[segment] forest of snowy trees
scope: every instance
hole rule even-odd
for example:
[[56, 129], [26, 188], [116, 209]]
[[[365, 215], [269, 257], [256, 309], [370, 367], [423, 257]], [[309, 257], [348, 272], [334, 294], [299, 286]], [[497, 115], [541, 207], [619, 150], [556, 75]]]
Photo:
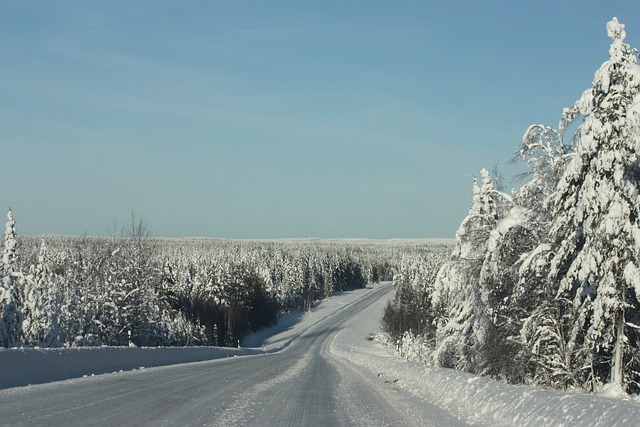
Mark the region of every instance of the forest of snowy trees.
[[163, 239], [150, 237], [145, 223], [133, 214], [129, 226], [110, 237], [17, 236], [13, 212], [9, 211], [2, 246], [2, 282], [0, 286], [0, 347], [31, 346], [47, 347], [109, 345], [164, 346], [199, 345], [236, 346], [246, 333], [274, 324], [282, 312], [312, 309], [314, 303], [337, 292], [363, 287], [368, 283], [390, 280], [405, 255], [427, 249], [445, 253], [451, 245], [409, 241], [290, 240], [286, 241], [243, 241], [212, 239]]
[[515, 157], [530, 168], [526, 184], [506, 195], [485, 168], [473, 182], [471, 208], [456, 232], [455, 246], [402, 242], [300, 240], [296, 241], [242, 241], [203, 239], [162, 239], [149, 237], [145, 223], [134, 217], [125, 232], [111, 237], [18, 237], [12, 212], [8, 213], [2, 248], [0, 295], [0, 347], [41, 346], [135, 345], [142, 346], [207, 345], [236, 346], [245, 333], [273, 324], [283, 311], [312, 309], [313, 303], [338, 291], [363, 287], [366, 283], [394, 279], [397, 293], [385, 310], [383, 324], [388, 334], [400, 343], [401, 355], [442, 367], [455, 368], [515, 383], [594, 391], [606, 385], [631, 393], [640, 393], [640, 70], [638, 50], [625, 43], [625, 28], [615, 18], [606, 25], [611, 42], [609, 57], [595, 73], [593, 83], [572, 106], [563, 110], [558, 128], [538, 124], [528, 127]]
[[[474, 180], [472, 203], [467, 217], [459, 224], [454, 252], [435, 274], [430, 259], [415, 259], [405, 263], [396, 283], [398, 295], [385, 312], [385, 327], [396, 339], [403, 338], [402, 354], [439, 366], [456, 368], [516, 383], [538, 384], [559, 388], [601, 389], [605, 385], [633, 393], [640, 393], [640, 72], [637, 50], [625, 43], [625, 27], [614, 18], [605, 28], [612, 41], [608, 58], [596, 72], [593, 83], [573, 106], [563, 110], [559, 128], [536, 124], [526, 130], [517, 158], [531, 167], [530, 180], [510, 195], [497, 191], [487, 170], [481, 171], [481, 181]], [[401, 311], [413, 319], [400, 327]], [[564, 135], [572, 123], [577, 130], [571, 135]]]

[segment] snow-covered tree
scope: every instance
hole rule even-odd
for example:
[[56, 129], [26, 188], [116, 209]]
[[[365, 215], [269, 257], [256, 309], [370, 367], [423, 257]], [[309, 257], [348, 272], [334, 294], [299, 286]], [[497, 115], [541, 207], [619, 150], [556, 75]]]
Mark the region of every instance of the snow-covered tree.
[[[383, 329], [395, 340], [402, 339], [403, 345], [412, 346], [420, 345], [425, 348], [418, 351], [421, 355], [429, 355], [429, 359], [422, 360], [430, 362], [430, 356], [435, 344], [435, 328], [434, 321], [436, 314], [432, 301], [434, 283], [438, 272], [443, 263], [447, 260], [448, 245], [446, 248], [433, 247], [428, 250], [407, 254], [403, 258], [399, 269], [394, 276], [393, 280], [396, 291], [393, 301], [388, 303], [385, 309], [383, 319]], [[408, 335], [411, 335], [410, 344], [406, 343]]]
[[12, 211], [10, 208], [7, 214], [7, 221], [5, 225], [4, 241], [2, 253], [2, 262], [3, 274], [5, 275], [12, 272], [18, 272], [17, 242], [16, 237], [15, 220], [14, 220]]
[[640, 199], [640, 69], [637, 52], [624, 42], [626, 33], [623, 25], [615, 18], [607, 24], [607, 32], [612, 41], [608, 58], [595, 74], [593, 84], [571, 108], [565, 109], [561, 125], [562, 130], [578, 117], [585, 117], [574, 137], [575, 153], [550, 200], [554, 215], [551, 231], [554, 240], [553, 255], [550, 261], [550, 279], [560, 281], [557, 297], [572, 300], [574, 311], [568, 329], [567, 346], [574, 359], [571, 364], [579, 370], [581, 381], [594, 389], [606, 381], [625, 388], [630, 382], [640, 383], [638, 350], [640, 322]]
[[2, 252], [2, 282], [0, 285], [0, 345], [7, 347], [15, 346], [18, 342], [22, 333], [22, 327], [23, 315], [19, 308], [19, 304], [18, 295], [23, 281], [23, 277], [18, 267], [17, 244], [14, 218], [11, 209], [7, 214], [7, 222], [5, 228], [3, 249]]
[[43, 238], [38, 254], [37, 264], [31, 266], [29, 275], [25, 279], [25, 284], [23, 288], [23, 300], [22, 309], [24, 316], [23, 329], [25, 344], [39, 345], [48, 347], [60, 345], [59, 339], [61, 315], [61, 301], [58, 286], [58, 279], [51, 269], [49, 262], [46, 244]]
[[[531, 172], [523, 175], [530, 178], [512, 197], [513, 204], [506, 216], [500, 220], [490, 234], [487, 255], [483, 264], [480, 279], [482, 287], [482, 302], [485, 307], [483, 320], [484, 328], [484, 343], [479, 348], [478, 362], [482, 367], [481, 373], [513, 382], [528, 382], [536, 368], [539, 345], [535, 349], [531, 332], [543, 317], [539, 311], [544, 302], [553, 301], [556, 292], [550, 292], [551, 287], [546, 272], [542, 273], [531, 259], [548, 253], [550, 248], [548, 232], [553, 216], [547, 202], [572, 154], [572, 147], [563, 143], [562, 134], [549, 126], [532, 125], [525, 132], [521, 146], [514, 160], [523, 161], [531, 168]], [[522, 332], [525, 325], [527, 333]], [[549, 347], [542, 347], [543, 352]]]
[[486, 337], [485, 330], [486, 324], [480, 320], [486, 315], [481, 278], [481, 273], [486, 260], [494, 248], [490, 247], [492, 230], [495, 230], [500, 220], [508, 213], [512, 203], [509, 196], [494, 189], [489, 172], [485, 169], [481, 170], [482, 186], [478, 186], [477, 181], [474, 177], [472, 205], [467, 216], [462, 222], [456, 234], [456, 247], [449, 260], [440, 269], [434, 286], [433, 305], [439, 313], [434, 361], [441, 366], [457, 367], [466, 370], [477, 371], [479, 367], [477, 357], [478, 346], [482, 346]]

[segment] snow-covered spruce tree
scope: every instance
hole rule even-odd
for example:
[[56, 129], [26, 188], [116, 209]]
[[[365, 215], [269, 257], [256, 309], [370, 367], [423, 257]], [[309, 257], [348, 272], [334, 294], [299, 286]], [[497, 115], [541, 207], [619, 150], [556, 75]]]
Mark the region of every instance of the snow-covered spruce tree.
[[2, 253], [2, 260], [3, 274], [6, 274], [10, 272], [18, 272], [17, 241], [16, 237], [15, 220], [14, 220], [12, 211], [10, 208], [7, 214], [7, 221], [5, 225], [4, 241]]
[[486, 337], [480, 317], [484, 315], [484, 306], [480, 279], [482, 267], [488, 255], [488, 245], [491, 233], [496, 227], [500, 219], [505, 216], [511, 207], [510, 197], [494, 189], [488, 170], [482, 169], [482, 187], [478, 186], [474, 177], [472, 205], [467, 216], [462, 222], [456, 234], [456, 245], [449, 261], [442, 266], [435, 281], [432, 303], [438, 315], [434, 361], [437, 365], [476, 372], [480, 366], [477, 362], [478, 348]]
[[23, 277], [18, 267], [17, 246], [15, 223], [11, 209], [7, 212], [7, 222], [5, 228], [4, 241], [2, 253], [2, 281], [0, 285], [0, 345], [7, 347], [12, 347], [18, 344], [22, 331], [22, 327], [23, 315], [19, 308], [18, 294], [22, 285]]
[[25, 284], [23, 294], [23, 308], [24, 316], [23, 329], [25, 344], [36, 345], [48, 347], [57, 347], [61, 345], [58, 339], [60, 333], [61, 305], [58, 279], [51, 269], [49, 263], [46, 242], [42, 240], [38, 254], [37, 263], [30, 266], [30, 273], [25, 278]]
[[[536, 362], [528, 342], [522, 340], [522, 326], [526, 323], [530, 326], [539, 319], [539, 313], [528, 323], [529, 316], [540, 307], [542, 299], [554, 300], [555, 292], [549, 292], [547, 275], [535, 270], [536, 262], [532, 263], [530, 257], [537, 257], [548, 252], [548, 229], [553, 216], [545, 202], [555, 187], [572, 152], [571, 147], [565, 145], [559, 132], [547, 126], [533, 125], [524, 133], [522, 146], [516, 155], [516, 160], [525, 161], [532, 169], [532, 173], [523, 175], [531, 178], [512, 198], [513, 204], [509, 211], [490, 233], [485, 260], [480, 275], [482, 303], [485, 307], [479, 322], [483, 331], [483, 340], [478, 347], [477, 363], [481, 373], [516, 383], [530, 382], [531, 373], [535, 371]], [[527, 270], [533, 266], [533, 271]]]
[[[515, 304], [514, 294], [517, 290], [518, 276], [517, 265], [522, 254], [532, 249], [536, 244], [534, 237], [528, 228], [526, 210], [522, 206], [513, 205], [505, 215], [498, 220], [487, 241], [487, 252], [479, 275], [480, 299], [482, 309], [478, 313], [476, 323], [479, 337], [475, 352], [476, 369], [478, 373], [513, 382], [522, 382], [525, 374], [519, 355], [520, 351], [518, 319], [523, 317], [522, 308], [519, 304]], [[510, 205], [505, 201], [505, 208]]]
[[575, 137], [575, 153], [551, 198], [554, 211], [554, 220], [551, 230], [554, 241], [549, 273], [551, 279], [559, 281], [557, 299], [565, 298], [573, 302], [566, 345], [579, 381], [588, 389], [596, 389], [606, 382], [621, 388], [637, 390], [640, 382], [640, 252], [640, 163], [640, 69], [637, 50], [624, 43], [625, 27], [615, 18], [607, 24], [607, 32], [612, 41], [608, 58], [595, 74], [593, 87], [585, 91], [573, 107], [564, 110], [561, 125], [563, 130], [577, 117], [584, 116]]
[[563, 142], [562, 133], [549, 126], [532, 124], [525, 133], [522, 144], [514, 160], [525, 162], [531, 169], [529, 181], [523, 185], [513, 198], [515, 204], [520, 207], [524, 217], [517, 226], [512, 229], [498, 245], [505, 251], [512, 251], [513, 263], [496, 268], [502, 272], [502, 279], [513, 282], [513, 288], [503, 312], [507, 321], [504, 325], [509, 331], [505, 336], [516, 343], [517, 354], [510, 356], [519, 362], [511, 364], [512, 374], [521, 374], [520, 378], [511, 375], [507, 378], [512, 382], [538, 383], [562, 389], [575, 384], [564, 339], [565, 334], [560, 319], [566, 315], [566, 300], [556, 299], [557, 284], [548, 278], [549, 258], [553, 255], [549, 229], [554, 218], [554, 213], [549, 200], [574, 153], [574, 147]]

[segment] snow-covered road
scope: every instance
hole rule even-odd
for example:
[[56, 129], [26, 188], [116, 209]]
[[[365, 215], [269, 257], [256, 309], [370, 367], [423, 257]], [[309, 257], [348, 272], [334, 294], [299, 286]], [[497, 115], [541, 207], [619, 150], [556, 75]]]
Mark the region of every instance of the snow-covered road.
[[[385, 284], [343, 299], [344, 311], [338, 306], [315, 319], [306, 319], [306, 330], [281, 331], [280, 337], [294, 334], [295, 338], [282, 351], [253, 356], [236, 357], [111, 374], [0, 391], [0, 410], [3, 424], [12, 425], [225, 425], [368, 425], [454, 425], [460, 423], [436, 407], [428, 405], [383, 379], [337, 355], [332, 349], [336, 335], [374, 303], [390, 297], [392, 286]], [[371, 332], [377, 330], [379, 321], [370, 325]], [[366, 343], [366, 334], [358, 339]]]
[[[391, 425], [449, 426], [462, 424], [520, 426], [592, 425], [597, 426], [640, 425], [640, 403], [637, 398], [567, 393], [531, 387], [509, 385], [455, 370], [431, 367], [396, 358], [378, 342], [370, 340], [371, 334], [378, 331], [384, 305], [393, 295], [391, 283], [387, 283], [335, 296], [322, 302], [310, 314], [285, 316], [276, 328], [246, 338], [243, 349], [235, 349], [235, 354], [243, 356], [122, 372], [0, 390], [0, 424], [5, 425], [310, 425], [357, 425], [368, 426]], [[115, 353], [107, 348], [90, 350], [98, 361]], [[146, 355], [145, 366], [150, 366], [157, 352], [152, 349], [132, 350]], [[0, 356], [0, 370], [12, 369]], [[193, 349], [183, 349], [185, 356], [192, 357]], [[61, 353], [60, 358], [74, 359]], [[28, 363], [19, 366], [28, 370]]]

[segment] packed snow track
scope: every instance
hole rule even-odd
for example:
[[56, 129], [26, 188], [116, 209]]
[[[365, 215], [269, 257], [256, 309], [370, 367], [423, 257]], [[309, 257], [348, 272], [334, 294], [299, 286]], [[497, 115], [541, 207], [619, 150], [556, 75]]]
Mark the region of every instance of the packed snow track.
[[[461, 425], [460, 421], [451, 417], [437, 407], [428, 405], [394, 385], [393, 381], [380, 378], [369, 370], [357, 366], [329, 350], [336, 335], [369, 307], [380, 310], [380, 301], [389, 297], [393, 288], [390, 284], [384, 284], [367, 291], [362, 297], [314, 324], [298, 336], [282, 351], [260, 355], [235, 357], [202, 362], [154, 368], [78, 379], [0, 391], [0, 411], [3, 415], [3, 424], [14, 425], [256, 425], [264, 426], [299, 425], [328, 426], [347, 425], [387, 426], [406, 425]], [[371, 324], [371, 331], [375, 331], [379, 325]]]

